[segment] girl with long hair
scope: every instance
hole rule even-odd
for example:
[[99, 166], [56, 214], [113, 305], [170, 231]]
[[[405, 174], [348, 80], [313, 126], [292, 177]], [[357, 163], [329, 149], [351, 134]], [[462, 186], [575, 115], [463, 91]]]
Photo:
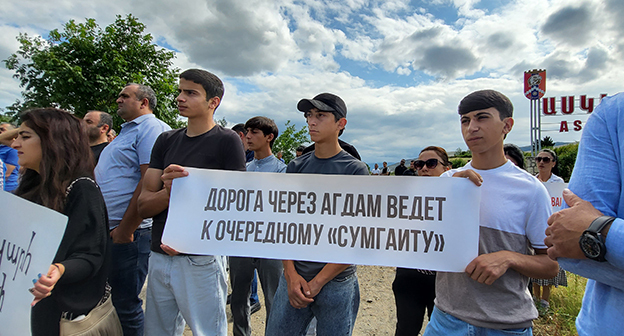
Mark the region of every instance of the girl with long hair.
[[[81, 320], [108, 299], [106, 280], [110, 263], [110, 242], [107, 213], [103, 198], [93, 178], [93, 161], [86, 134], [79, 119], [65, 111], [52, 108], [40, 108], [27, 111], [21, 115], [22, 124], [12, 145], [18, 152], [19, 164], [25, 169], [15, 194], [26, 199], [62, 213], [68, 216], [68, 223], [58, 250], [49, 269], [37, 279], [31, 292], [34, 296], [31, 315], [31, 329], [33, 335], [59, 335], [62, 321]], [[114, 331], [104, 334], [115, 335]]]

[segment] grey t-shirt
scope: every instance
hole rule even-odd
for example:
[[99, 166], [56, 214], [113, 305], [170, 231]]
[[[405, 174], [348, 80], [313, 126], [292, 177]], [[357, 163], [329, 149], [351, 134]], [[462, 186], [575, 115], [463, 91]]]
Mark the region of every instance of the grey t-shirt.
[[[330, 158], [324, 159], [317, 158], [314, 151], [307, 153], [296, 159], [290, 162], [285, 173], [327, 174], [350, 175], [368, 175], [368, 169], [366, 165], [343, 150], [336, 155]], [[322, 269], [327, 264], [325, 263], [306, 261], [293, 261], [297, 272], [307, 281], [312, 280]], [[350, 266], [334, 278], [343, 278], [356, 272], [355, 264]]]

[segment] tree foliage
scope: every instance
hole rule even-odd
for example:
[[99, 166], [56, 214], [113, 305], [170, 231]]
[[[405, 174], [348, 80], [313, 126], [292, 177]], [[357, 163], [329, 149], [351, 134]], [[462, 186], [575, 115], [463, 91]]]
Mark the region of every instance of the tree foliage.
[[50, 32], [47, 40], [21, 33], [17, 38], [21, 45], [18, 51], [3, 61], [8, 69], [15, 71], [14, 77], [18, 79], [23, 90], [22, 95], [23, 101], [18, 100], [6, 109], [14, 118], [16, 113], [28, 108], [52, 106], [68, 110], [81, 117], [89, 110], [102, 110], [115, 115], [115, 125], [123, 121], [114, 113], [117, 109], [115, 101], [120, 91], [127, 83], [134, 82], [148, 85], [153, 88], [157, 96], [158, 103], [155, 112], [156, 116], [173, 127], [180, 126], [175, 98], [177, 94], [177, 81], [178, 69], [172, 69], [174, 54], [152, 43], [152, 35], [144, 32], [147, 27], [130, 14], [124, 17], [118, 15], [116, 21], [103, 29], [92, 19], [88, 19], [83, 23], [76, 23], [73, 19], [64, 24], [62, 30], [55, 29]]
[[558, 157], [558, 162], [557, 166], [559, 170], [558, 176], [563, 177], [564, 181], [568, 182], [574, 167], [577, 155], [579, 143], [575, 143], [558, 147], [553, 149]]
[[295, 158], [295, 151], [298, 146], [305, 144], [310, 142], [308, 135], [307, 127], [303, 126], [299, 131], [297, 131], [294, 124], [293, 125], [289, 119], [285, 125], [285, 129], [280, 131], [278, 138], [274, 142], [272, 150], [275, 155], [282, 150], [283, 158], [287, 164]]
[[472, 157], [472, 154], [470, 150], [464, 151], [460, 148], [458, 147], [454, 153], [454, 157], [459, 158], [468, 158]]
[[541, 140], [541, 148], [552, 147], [556, 146], [554, 141], [550, 136], [546, 136], [547, 137], [543, 137], [545, 138]]

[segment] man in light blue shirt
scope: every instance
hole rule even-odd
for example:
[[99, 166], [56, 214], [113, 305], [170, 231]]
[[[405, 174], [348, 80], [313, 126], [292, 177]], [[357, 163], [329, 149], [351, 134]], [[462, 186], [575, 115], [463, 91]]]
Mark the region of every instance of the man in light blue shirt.
[[[265, 300], [267, 323], [272, 305], [274, 296], [278, 286], [280, 277], [283, 271], [281, 260], [243, 257], [230, 257], [230, 278], [232, 287], [231, 306], [233, 321], [233, 336], [251, 336], [251, 327], [249, 322], [251, 285], [254, 278], [255, 270], [257, 269]], [[273, 155], [271, 148], [278, 135], [278, 129], [274, 121], [266, 117], [258, 116], [248, 120], [245, 125], [247, 132], [244, 139], [247, 143], [246, 147], [254, 153], [254, 159], [247, 164], [247, 172], [283, 173], [286, 171], [287, 166]]]
[[137, 200], [141, 190], [142, 179], [149, 165], [152, 148], [157, 137], [163, 132], [171, 129], [168, 125], [156, 118], [153, 113], [156, 103], [155, 92], [148, 86], [132, 83], [125, 86], [118, 96], [118, 115], [126, 121], [121, 127], [121, 131], [115, 140], [102, 150], [95, 172], [96, 178], [106, 202], [113, 244], [112, 254], [113, 260], [109, 281], [112, 288], [113, 303], [119, 316], [125, 335], [144, 335], [142, 301], [138, 296], [143, 286], [147, 272], [151, 238], [151, 218], [143, 219], [138, 215]]
[[578, 335], [622, 335], [624, 327], [624, 141], [624, 93], [620, 93], [612, 97], [604, 98], [589, 118], [583, 132], [574, 169], [569, 184], [569, 190], [564, 191], [564, 199], [569, 207], [552, 215], [548, 221], [549, 225], [545, 242], [550, 257], [557, 260], [562, 268], [588, 278], [582, 306], [576, 321]]

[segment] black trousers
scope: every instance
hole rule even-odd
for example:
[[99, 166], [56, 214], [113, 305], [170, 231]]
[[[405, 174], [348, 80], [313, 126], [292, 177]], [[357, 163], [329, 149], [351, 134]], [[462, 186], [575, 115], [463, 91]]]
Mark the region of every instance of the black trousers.
[[431, 317], [434, 305], [435, 293], [435, 275], [427, 275], [415, 269], [397, 268], [395, 280], [392, 285], [397, 309], [397, 322], [395, 336], [418, 335], [422, 327], [425, 311], [427, 309], [428, 316]]

